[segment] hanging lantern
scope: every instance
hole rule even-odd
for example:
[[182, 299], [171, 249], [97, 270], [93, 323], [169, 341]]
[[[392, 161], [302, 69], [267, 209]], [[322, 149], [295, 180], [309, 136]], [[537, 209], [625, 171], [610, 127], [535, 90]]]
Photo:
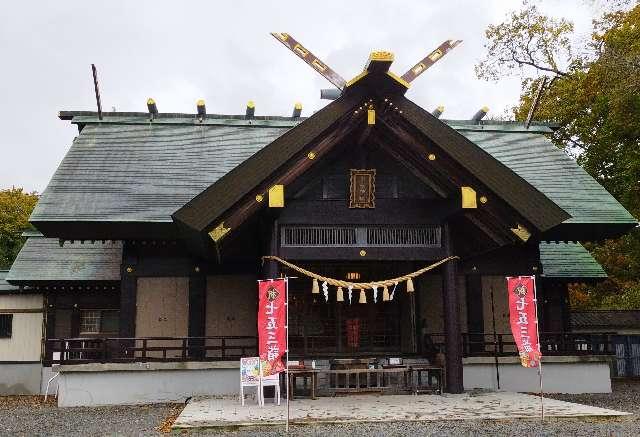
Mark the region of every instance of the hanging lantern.
[[338, 302], [343, 302], [344, 300], [343, 290], [342, 287], [338, 287], [337, 291], [336, 300]]
[[385, 285], [383, 289], [383, 301], [386, 302], [390, 300], [389, 291], [388, 292], [388, 287]]
[[412, 293], [416, 290], [414, 290], [414, 286], [411, 278], [410, 277], [407, 281], [407, 291], [408, 293]]
[[360, 292], [359, 303], [361, 304], [365, 304], [367, 303], [365, 290], [363, 289], [361, 289]]
[[319, 287], [318, 280], [314, 278], [313, 280], [312, 289], [312, 294], [319, 294]]

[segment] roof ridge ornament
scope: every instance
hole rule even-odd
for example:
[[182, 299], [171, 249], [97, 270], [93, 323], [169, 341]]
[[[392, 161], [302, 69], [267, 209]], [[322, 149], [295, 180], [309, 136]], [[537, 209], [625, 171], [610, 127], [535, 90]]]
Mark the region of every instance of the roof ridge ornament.
[[[391, 51], [379, 50], [371, 52], [363, 71], [350, 80], [347, 81], [290, 35], [283, 32], [271, 32], [271, 35], [279, 41], [297, 56], [302, 59], [341, 91], [353, 85], [371, 73], [382, 73], [392, 78], [404, 88], [408, 89], [412, 81], [427, 70], [453, 48], [460, 44], [463, 40], [448, 40], [444, 42], [400, 77], [388, 69], [394, 60], [394, 55]], [[328, 93], [324, 89], [320, 97], [332, 100], [336, 99], [342, 94]]]

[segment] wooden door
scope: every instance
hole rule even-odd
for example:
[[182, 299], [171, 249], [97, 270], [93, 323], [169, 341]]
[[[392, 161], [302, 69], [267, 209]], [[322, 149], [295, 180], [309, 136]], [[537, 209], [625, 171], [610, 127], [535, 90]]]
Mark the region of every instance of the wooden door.
[[[136, 328], [136, 337], [186, 337], [188, 333], [188, 278], [178, 277], [166, 277], [164, 278], [138, 278]], [[151, 347], [172, 347], [179, 348], [182, 342], [178, 340], [173, 341], [165, 340], [148, 340], [147, 345]], [[167, 357], [178, 357], [181, 353], [178, 349], [167, 352]], [[162, 352], [154, 352], [147, 355], [156, 358], [163, 357]]]

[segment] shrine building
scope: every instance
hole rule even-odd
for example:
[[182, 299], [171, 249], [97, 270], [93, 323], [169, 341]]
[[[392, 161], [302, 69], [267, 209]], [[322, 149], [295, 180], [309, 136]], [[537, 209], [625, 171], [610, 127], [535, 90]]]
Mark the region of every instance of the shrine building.
[[[405, 97], [410, 81], [391, 72], [392, 54], [373, 53], [362, 73], [344, 84], [333, 101], [306, 119], [297, 105], [292, 116], [262, 116], [251, 101], [243, 115], [210, 114], [201, 100], [194, 114], [162, 113], [150, 98], [148, 112], [111, 112], [61, 111], [58, 118], [74, 125], [79, 132], [30, 216], [34, 228], [0, 288], [0, 319], [10, 311], [3, 299], [31, 296], [42, 314], [35, 322], [35, 351], [28, 360], [12, 356], [16, 348], [1, 349], [19, 333], [16, 314], [7, 338], [0, 338], [0, 375], [17, 375], [22, 362], [36, 368], [31, 374], [42, 388], [55, 374], [60, 406], [173, 401], [196, 395], [238, 393], [238, 358], [256, 355], [257, 280], [285, 276], [289, 278], [289, 357], [329, 368], [338, 360], [429, 362], [444, 357], [445, 391], [456, 393], [475, 388], [497, 389], [496, 366], [504, 390], [535, 391], [539, 380], [524, 376], [511, 335], [505, 276], [536, 275], [541, 346], [548, 391], [610, 391], [610, 370], [615, 351], [613, 333], [571, 332], [567, 284], [603, 280], [607, 275], [581, 243], [619, 237], [638, 223], [611, 195], [548, 138], [554, 124], [482, 120], [483, 111], [469, 120], [441, 119], [442, 109], [430, 112]], [[275, 256], [324, 276], [357, 282], [397, 278], [449, 257], [455, 257], [413, 280], [411, 288], [403, 282], [383, 293], [345, 289], [339, 298], [335, 286], [315, 294], [311, 280], [264, 256]]]

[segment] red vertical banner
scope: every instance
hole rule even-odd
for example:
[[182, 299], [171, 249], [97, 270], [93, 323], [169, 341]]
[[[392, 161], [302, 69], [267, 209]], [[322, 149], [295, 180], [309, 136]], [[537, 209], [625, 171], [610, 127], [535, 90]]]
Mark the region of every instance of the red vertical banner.
[[276, 374], [285, 370], [285, 368], [282, 358], [286, 351], [286, 301], [287, 285], [285, 279], [273, 279], [275, 280], [258, 281], [259, 302], [258, 307], [258, 333], [259, 355], [262, 362], [263, 374], [265, 376]]
[[538, 367], [541, 356], [538, 334], [538, 325], [536, 305], [535, 276], [521, 276], [519, 277], [507, 277], [507, 287], [509, 298], [510, 321], [511, 329], [514, 339], [518, 349], [521, 362], [524, 367]]

